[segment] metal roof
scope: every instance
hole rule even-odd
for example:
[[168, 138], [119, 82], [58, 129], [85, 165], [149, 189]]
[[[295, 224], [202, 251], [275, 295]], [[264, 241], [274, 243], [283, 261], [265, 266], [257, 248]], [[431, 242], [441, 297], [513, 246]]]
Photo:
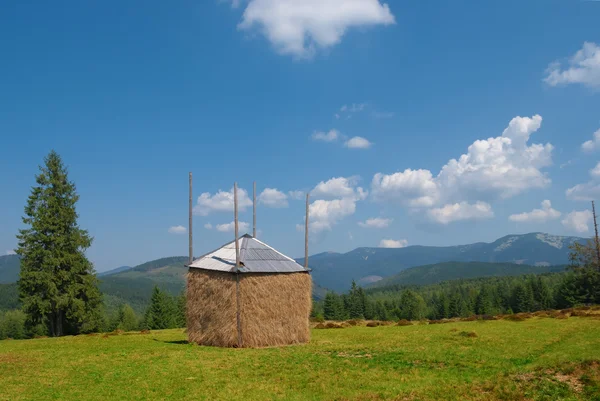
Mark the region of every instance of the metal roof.
[[[240, 258], [239, 273], [278, 273], [307, 272], [311, 270], [306, 269], [291, 258], [282, 254], [266, 244], [247, 234], [239, 238]], [[236, 261], [235, 240], [218, 249], [207, 254], [193, 261], [188, 267], [193, 268], [226, 272], [236, 272]]]

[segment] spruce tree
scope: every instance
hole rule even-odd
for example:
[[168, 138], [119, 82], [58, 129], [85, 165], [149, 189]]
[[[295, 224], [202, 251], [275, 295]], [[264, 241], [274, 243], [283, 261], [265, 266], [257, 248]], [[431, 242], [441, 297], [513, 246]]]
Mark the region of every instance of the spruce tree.
[[138, 329], [139, 326], [138, 319], [134, 311], [128, 304], [123, 304], [119, 310], [118, 317], [118, 323], [117, 328], [124, 331], [132, 331]]
[[150, 303], [144, 317], [144, 325], [149, 329], [163, 329], [174, 328], [176, 325], [176, 313], [174, 304], [170, 296], [159, 289], [158, 286], [155, 286], [151, 298]]
[[332, 292], [328, 292], [325, 297], [324, 302], [324, 320], [336, 320], [339, 313], [337, 309], [338, 303], [336, 299], [337, 295]]
[[27, 227], [19, 231], [17, 254], [21, 256], [21, 269], [18, 284], [22, 308], [26, 315], [28, 329], [38, 328], [43, 325], [52, 337], [98, 330], [101, 319], [101, 294], [98, 288], [98, 283], [92, 263], [85, 257], [85, 251], [92, 245], [92, 238], [87, 231], [80, 228], [77, 221], [76, 203], [79, 199], [74, 182], [69, 181], [67, 170], [58, 154], [53, 151], [45, 158], [45, 162], [36, 178], [36, 184], [33, 188], [25, 207], [25, 215], [22, 220]]

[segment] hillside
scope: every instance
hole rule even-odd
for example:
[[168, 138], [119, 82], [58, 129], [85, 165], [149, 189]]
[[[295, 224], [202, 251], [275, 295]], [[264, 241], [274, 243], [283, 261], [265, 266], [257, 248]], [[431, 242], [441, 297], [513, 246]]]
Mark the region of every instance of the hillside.
[[19, 277], [20, 267], [20, 259], [18, 255], [2, 255], [0, 258], [0, 282], [5, 284], [9, 283], [13, 283], [17, 281]]
[[372, 288], [384, 287], [394, 285], [428, 285], [451, 280], [498, 276], [515, 276], [529, 274], [539, 274], [544, 273], [565, 271], [565, 265], [551, 266], [540, 266], [520, 265], [513, 263], [462, 262], [444, 262], [441, 263], [410, 268], [392, 276], [380, 280], [368, 286]]
[[[308, 259], [312, 270], [313, 280], [321, 286], [338, 291], [347, 291], [353, 279], [362, 285], [367, 285], [383, 278], [391, 276], [411, 267], [454, 261], [459, 262], [477, 261], [476, 262], [525, 264], [535, 266], [564, 265], [568, 263], [569, 246], [575, 242], [586, 242], [585, 238], [556, 236], [542, 233], [531, 233], [520, 235], [511, 235], [503, 237], [491, 243], [477, 243], [465, 245], [443, 247], [421, 246], [411, 246], [397, 249], [377, 248], [358, 248], [345, 254], [333, 253], [322, 253]], [[303, 264], [303, 258], [297, 261]]]
[[132, 267], [128, 266], [121, 266], [121, 267], [98, 273], [98, 277], [102, 277], [107, 276], [125, 271], [132, 269]]

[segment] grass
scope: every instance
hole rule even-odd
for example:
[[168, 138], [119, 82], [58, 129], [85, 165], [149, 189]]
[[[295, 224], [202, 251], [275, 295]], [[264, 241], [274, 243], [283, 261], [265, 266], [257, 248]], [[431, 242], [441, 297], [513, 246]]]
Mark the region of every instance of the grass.
[[0, 400], [165, 400], [490, 400], [600, 400], [600, 320], [592, 317], [571, 317], [567, 319], [533, 318], [517, 322], [505, 320], [462, 322], [428, 325], [364, 327], [356, 326], [333, 330], [312, 330], [312, 343], [305, 345], [263, 349], [220, 349], [187, 344], [183, 330], [152, 331], [148, 334], [130, 333], [109, 336], [97, 335], [15, 341], [0, 341]]

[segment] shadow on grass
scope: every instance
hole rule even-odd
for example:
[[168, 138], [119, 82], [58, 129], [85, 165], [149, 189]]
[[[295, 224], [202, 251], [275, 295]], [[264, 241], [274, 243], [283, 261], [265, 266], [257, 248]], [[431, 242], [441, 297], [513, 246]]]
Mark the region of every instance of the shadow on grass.
[[155, 341], [167, 344], [185, 345], [189, 345], [190, 343], [186, 340], [169, 341], [165, 341], [161, 340], [154, 338], [156, 339], [152, 339]]

